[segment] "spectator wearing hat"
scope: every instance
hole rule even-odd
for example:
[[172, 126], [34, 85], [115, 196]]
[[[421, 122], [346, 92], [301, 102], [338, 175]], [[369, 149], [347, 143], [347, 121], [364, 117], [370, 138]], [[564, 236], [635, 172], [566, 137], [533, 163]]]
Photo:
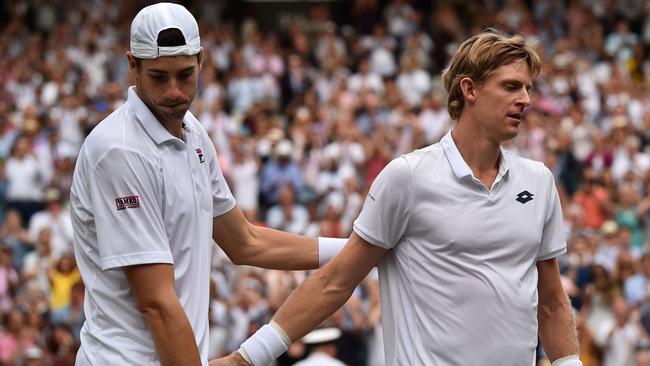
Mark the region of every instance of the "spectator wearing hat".
[[336, 358], [337, 351], [336, 342], [341, 337], [341, 331], [337, 328], [323, 328], [314, 330], [302, 338], [301, 342], [307, 346], [308, 352], [308, 356], [304, 359], [294, 364], [293, 366], [345, 366], [345, 364], [337, 359]]
[[27, 348], [24, 351], [20, 365], [25, 366], [42, 366], [46, 364], [44, 358], [44, 352], [39, 347], [34, 345]]
[[300, 168], [292, 157], [293, 145], [290, 141], [285, 139], [277, 143], [274, 156], [262, 168], [260, 180], [261, 202], [267, 207], [278, 203], [282, 187], [286, 185], [291, 185], [299, 202], [304, 188], [304, 184]]

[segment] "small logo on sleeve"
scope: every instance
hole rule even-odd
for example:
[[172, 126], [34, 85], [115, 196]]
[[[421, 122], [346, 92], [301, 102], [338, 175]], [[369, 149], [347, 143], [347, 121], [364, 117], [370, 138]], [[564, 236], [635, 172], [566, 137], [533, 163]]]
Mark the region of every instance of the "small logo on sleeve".
[[199, 148], [195, 149], [195, 150], [199, 158], [200, 163], [204, 163], [205, 161], [205, 159], [201, 149]]
[[532, 200], [534, 195], [526, 190], [525, 190], [517, 194], [516, 200], [521, 203], [524, 204]]
[[127, 208], [136, 208], [140, 207], [139, 197], [137, 196], [129, 196], [125, 197], [117, 198], [115, 200], [116, 204], [116, 208], [118, 211], [123, 210]]

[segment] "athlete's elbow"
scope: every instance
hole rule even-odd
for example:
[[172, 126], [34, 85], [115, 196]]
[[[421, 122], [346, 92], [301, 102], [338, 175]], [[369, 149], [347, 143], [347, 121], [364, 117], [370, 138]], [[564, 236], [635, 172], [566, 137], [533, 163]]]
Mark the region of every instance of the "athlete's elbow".
[[317, 272], [314, 276], [316, 280], [320, 282], [320, 286], [322, 290], [324, 306], [328, 308], [332, 308], [335, 310], [341, 307], [350, 297], [355, 287], [354, 285], [349, 284], [334, 273], [323, 273]]
[[170, 313], [173, 302], [169, 300], [162, 297], [152, 297], [145, 299], [140, 299], [136, 302], [136, 306], [138, 310], [143, 316], [147, 322], [152, 322], [164, 318], [164, 314]]

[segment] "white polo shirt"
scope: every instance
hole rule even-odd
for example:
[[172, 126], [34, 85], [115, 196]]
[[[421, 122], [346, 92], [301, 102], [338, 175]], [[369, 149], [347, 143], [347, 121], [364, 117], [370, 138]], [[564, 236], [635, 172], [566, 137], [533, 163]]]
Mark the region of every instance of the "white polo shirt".
[[85, 309], [86, 321], [81, 332], [81, 346], [77, 358], [77, 365], [159, 365], [152, 336], [142, 315], [137, 309], [128, 281], [121, 267], [149, 263], [169, 263], [174, 265], [176, 292], [192, 327], [203, 363], [207, 366], [208, 348], [208, 317], [212, 219], [231, 210], [236, 205], [221, 172], [214, 147], [200, 123], [188, 112], [184, 118], [184, 140], [176, 139], [161, 125], [135, 92], [134, 88], [129, 88], [127, 102], [98, 125], [87, 138], [80, 152], [74, 175], [71, 196], [72, 217], [75, 234], [74, 243], [76, 259], [86, 287]]
[[537, 340], [537, 261], [555, 257], [567, 251], [563, 234], [561, 208], [552, 173], [541, 163], [518, 157], [502, 149], [499, 172], [490, 190], [474, 177], [448, 133], [440, 142], [393, 160], [380, 174], [372, 185], [359, 218], [354, 223], [355, 232], [372, 244], [391, 249], [379, 265], [382, 320], [387, 366], [428, 365], [435, 366], [472, 365], [495, 366], [534, 365]]

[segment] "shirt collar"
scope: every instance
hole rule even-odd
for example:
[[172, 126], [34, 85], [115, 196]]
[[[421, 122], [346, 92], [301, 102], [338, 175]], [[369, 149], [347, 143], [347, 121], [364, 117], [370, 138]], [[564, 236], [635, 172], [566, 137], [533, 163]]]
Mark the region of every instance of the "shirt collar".
[[[450, 165], [456, 176], [459, 180], [468, 176], [474, 177], [471, 169], [464, 160], [457, 147], [452, 137], [451, 130], [440, 140]], [[495, 183], [501, 180], [509, 171], [507, 155], [502, 147], [500, 147], [500, 153], [499, 170], [496, 178]]]
[[[166, 141], [175, 140], [181, 141], [164, 128], [164, 127], [157, 119], [150, 110], [139, 97], [136, 92], [134, 86], [130, 86], [128, 92], [127, 103], [137, 119], [144, 129], [154, 141], [156, 144], [160, 144]], [[183, 129], [188, 132], [191, 132], [190, 123], [186, 123], [187, 113], [185, 114], [183, 125]]]

